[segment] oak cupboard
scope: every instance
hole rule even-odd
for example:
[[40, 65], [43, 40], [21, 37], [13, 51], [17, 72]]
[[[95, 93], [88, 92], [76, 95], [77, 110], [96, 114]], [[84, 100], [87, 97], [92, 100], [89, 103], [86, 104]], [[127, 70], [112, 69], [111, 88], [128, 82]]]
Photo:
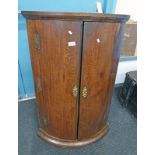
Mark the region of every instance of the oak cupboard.
[[95, 13], [67, 13], [45, 12], [39, 12], [23, 11], [22, 14], [26, 17], [31, 59], [35, 85], [36, 98], [39, 122], [39, 126], [38, 135], [45, 140], [53, 144], [64, 147], [80, 147], [96, 141], [107, 133], [109, 127], [107, 122], [113, 87], [117, 70], [117, 67], [119, 59], [121, 38], [123, 34], [124, 23], [129, 19], [128, 15], [99, 14]]

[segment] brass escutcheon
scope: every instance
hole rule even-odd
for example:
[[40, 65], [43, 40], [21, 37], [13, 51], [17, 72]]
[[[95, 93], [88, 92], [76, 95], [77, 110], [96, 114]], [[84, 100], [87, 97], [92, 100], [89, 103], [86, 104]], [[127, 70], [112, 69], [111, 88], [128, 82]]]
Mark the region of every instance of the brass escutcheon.
[[88, 93], [87, 87], [86, 86], [84, 87], [83, 88], [82, 94], [83, 98], [86, 98]]
[[78, 94], [78, 89], [76, 84], [73, 88], [72, 93], [72, 94], [75, 98]]

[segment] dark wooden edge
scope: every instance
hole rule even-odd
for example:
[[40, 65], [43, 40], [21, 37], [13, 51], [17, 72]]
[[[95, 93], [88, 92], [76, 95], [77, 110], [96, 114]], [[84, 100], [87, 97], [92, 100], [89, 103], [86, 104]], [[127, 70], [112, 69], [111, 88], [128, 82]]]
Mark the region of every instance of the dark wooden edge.
[[92, 137], [88, 139], [82, 140], [67, 140], [61, 139], [51, 136], [42, 129], [40, 127], [38, 131], [38, 136], [42, 138], [44, 140], [51, 144], [56, 145], [54, 146], [59, 146], [65, 148], [76, 148], [88, 145], [89, 144], [93, 143], [100, 139], [104, 136], [105, 136], [109, 129], [109, 127], [108, 122], [99, 132]]
[[131, 17], [128, 15], [112, 14], [93, 13], [87, 13], [73, 12], [75, 13], [71, 12], [45, 12], [29, 11], [23, 11], [21, 12], [24, 17], [28, 19], [55, 19], [70, 20], [74, 20], [91, 21], [103, 21], [120, 22], [125, 22]]

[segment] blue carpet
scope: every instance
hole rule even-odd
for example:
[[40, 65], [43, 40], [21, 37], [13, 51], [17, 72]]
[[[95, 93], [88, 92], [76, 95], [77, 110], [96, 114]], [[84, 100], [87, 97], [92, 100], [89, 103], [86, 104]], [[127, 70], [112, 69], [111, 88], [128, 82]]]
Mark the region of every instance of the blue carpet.
[[107, 135], [97, 142], [79, 149], [67, 149], [59, 148], [49, 144], [42, 140], [37, 136], [37, 131], [38, 123], [35, 104], [35, 100], [28, 101], [24, 101], [19, 103], [18, 115], [19, 119], [19, 155], [136, 155], [137, 153], [137, 123], [136, 121], [126, 109], [121, 106], [117, 98], [116, 93], [116, 88], [113, 94], [111, 108], [109, 118], [110, 129]]

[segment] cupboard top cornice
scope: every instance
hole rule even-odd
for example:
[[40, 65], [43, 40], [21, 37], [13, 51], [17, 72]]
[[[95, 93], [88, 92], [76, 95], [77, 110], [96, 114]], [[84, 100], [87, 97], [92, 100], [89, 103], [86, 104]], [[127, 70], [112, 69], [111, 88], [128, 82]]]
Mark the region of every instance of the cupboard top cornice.
[[129, 18], [131, 16], [127, 15], [113, 14], [91, 13], [87, 13], [73, 12], [75, 13], [71, 12], [44, 12], [28, 11], [22, 11], [23, 16], [28, 19], [55, 19], [68, 20], [72, 20], [89, 21], [99, 21], [116, 22], [126, 22]]

